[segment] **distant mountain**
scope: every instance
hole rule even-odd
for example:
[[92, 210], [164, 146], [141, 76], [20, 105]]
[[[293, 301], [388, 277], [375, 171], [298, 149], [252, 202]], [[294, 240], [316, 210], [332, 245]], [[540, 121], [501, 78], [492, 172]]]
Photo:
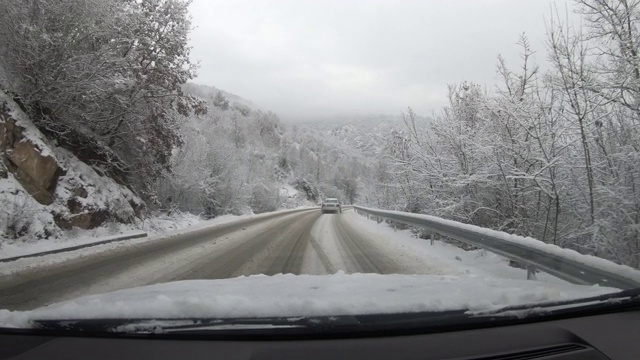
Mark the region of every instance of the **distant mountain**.
[[219, 89], [213, 86], [197, 84], [189, 82], [183, 85], [183, 90], [186, 92], [205, 100], [212, 99], [217, 93], [219, 91], [228, 99], [231, 104], [235, 103], [239, 103], [249, 107], [254, 110], [258, 110], [261, 108], [251, 101], [234, 94], [221, 89]]
[[[302, 123], [306, 126], [320, 130], [321, 132], [342, 143], [346, 144], [362, 153], [365, 157], [375, 157], [381, 154], [387, 142], [388, 137], [395, 131], [402, 131], [407, 130], [401, 115], [369, 115], [367, 116], [358, 116], [339, 118], [334, 118], [321, 121], [313, 121]], [[429, 121], [430, 118], [420, 117], [416, 120], [420, 122]]]

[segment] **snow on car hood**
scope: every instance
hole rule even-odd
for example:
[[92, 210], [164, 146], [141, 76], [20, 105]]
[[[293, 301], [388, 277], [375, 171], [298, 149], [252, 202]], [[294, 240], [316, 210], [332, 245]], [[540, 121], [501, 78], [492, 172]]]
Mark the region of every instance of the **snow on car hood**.
[[506, 306], [589, 297], [615, 292], [620, 290], [606, 287], [547, 283], [525, 280], [510, 280], [469, 276], [349, 274], [348, 274], [340, 272], [332, 275], [294, 275], [290, 274], [270, 276], [262, 275], [215, 280], [194, 280], [173, 282], [121, 290], [99, 295], [90, 295], [28, 311], [16, 311], [0, 310], [0, 327], [29, 327], [30, 320], [148, 318], [241, 318], [347, 315], [357, 315], [381, 313], [397, 313], [467, 309], [472, 311], [493, 310]]

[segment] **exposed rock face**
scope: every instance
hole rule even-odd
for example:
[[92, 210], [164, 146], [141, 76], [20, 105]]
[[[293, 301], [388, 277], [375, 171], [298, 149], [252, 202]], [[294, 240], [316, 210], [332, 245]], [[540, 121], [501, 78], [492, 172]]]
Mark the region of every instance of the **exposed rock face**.
[[[144, 214], [144, 203], [135, 194], [112, 178], [100, 174], [88, 164], [83, 162], [69, 150], [49, 144], [46, 137], [34, 126], [26, 113], [8, 96], [0, 90], [0, 183], [0, 208], [14, 204], [15, 219], [10, 221], [9, 217], [0, 217], [0, 237], [5, 236], [16, 238], [23, 236], [41, 239], [49, 237], [53, 233], [74, 228], [91, 229], [102, 225], [108, 221], [131, 223]], [[15, 227], [13, 223], [25, 227], [26, 234], [6, 235], [8, 229]]]
[[53, 204], [55, 188], [57, 184], [57, 180], [63, 172], [56, 159], [49, 155], [43, 155], [41, 149], [35, 144], [27, 138], [23, 136], [23, 129], [16, 125], [14, 120], [3, 103], [3, 108], [0, 114], [0, 149], [5, 167], [15, 174], [16, 178], [25, 189], [35, 200], [44, 205]]
[[0, 150], [4, 153], [8, 147], [10, 147], [14, 142], [14, 132], [15, 126], [13, 120], [9, 121], [11, 119], [12, 119], [4, 104], [0, 109]]
[[0, 161], [0, 179], [6, 179], [8, 176], [8, 171], [4, 162]]
[[9, 160], [28, 175], [33, 184], [45, 190], [54, 190], [57, 183], [56, 181], [62, 171], [55, 159], [50, 156], [43, 156], [33, 143], [25, 140], [15, 143], [13, 148], [9, 153]]
[[87, 190], [83, 187], [82, 186], [78, 186], [73, 190], [73, 194], [81, 198], [87, 198], [88, 194]]
[[57, 226], [63, 229], [68, 230], [74, 227], [77, 227], [83, 229], [91, 229], [99, 226], [106, 222], [110, 217], [109, 213], [105, 210], [99, 210], [93, 211], [74, 208], [71, 215], [55, 214], [54, 219]]
[[72, 225], [73, 226], [84, 229], [90, 229], [95, 228], [103, 224], [107, 220], [109, 216], [107, 211], [102, 210], [98, 210], [94, 212], [84, 212], [84, 213], [71, 216], [70, 220]]

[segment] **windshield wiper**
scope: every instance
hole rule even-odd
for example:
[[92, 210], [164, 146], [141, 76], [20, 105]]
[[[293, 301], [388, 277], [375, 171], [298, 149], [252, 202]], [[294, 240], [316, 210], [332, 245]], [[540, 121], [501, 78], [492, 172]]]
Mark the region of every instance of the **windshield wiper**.
[[121, 333], [138, 334], [199, 333], [222, 332], [239, 332], [272, 330], [317, 331], [322, 329], [356, 325], [360, 323], [352, 316], [317, 316], [313, 317], [275, 317], [253, 318], [206, 318], [164, 319], [160, 318], [152, 319], [92, 319], [64, 320], [35, 320], [31, 322], [35, 329], [53, 331], [62, 331], [88, 333]]
[[553, 315], [571, 314], [581, 316], [588, 315], [600, 310], [611, 311], [619, 311], [629, 307], [637, 309], [640, 304], [640, 287], [614, 293], [579, 299], [509, 306], [489, 311], [473, 311], [468, 309], [408, 313], [320, 316], [245, 318], [149, 319], [90, 319], [68, 320], [36, 320], [32, 322], [33, 327], [40, 330], [69, 333], [96, 334], [153, 334], [187, 336], [197, 335], [214, 336], [254, 336], [322, 334], [328, 335], [345, 334], [382, 333], [392, 331], [413, 331], [428, 332], [457, 327], [468, 328], [493, 324], [543, 319]]
[[399, 328], [412, 327], [418, 324], [427, 324], [431, 327], [435, 327], [463, 321], [469, 318], [464, 309], [458, 310], [411, 313], [368, 314], [362, 315], [312, 316], [285, 317], [239, 318], [155, 319], [121, 319], [35, 320], [31, 322], [34, 329], [56, 332], [88, 334], [152, 334], [203, 335], [270, 335], [274, 333], [298, 335], [303, 334], [327, 334], [369, 332]]
[[595, 296], [591, 297], [568, 300], [544, 302], [529, 304], [507, 306], [494, 310], [472, 311], [466, 313], [473, 316], [515, 316], [519, 318], [537, 314], [541, 315], [555, 313], [574, 311], [581, 309], [605, 308], [617, 304], [636, 304], [640, 303], [640, 288], [634, 288], [612, 293]]

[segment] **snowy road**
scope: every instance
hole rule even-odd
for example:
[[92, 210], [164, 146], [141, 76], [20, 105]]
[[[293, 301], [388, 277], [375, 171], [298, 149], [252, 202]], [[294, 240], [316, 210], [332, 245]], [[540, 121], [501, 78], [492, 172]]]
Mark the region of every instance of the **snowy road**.
[[215, 226], [209, 229], [166, 239], [127, 246], [70, 260], [60, 264], [33, 268], [0, 277], [0, 309], [25, 310], [84, 295], [101, 293], [131, 287], [181, 280], [230, 278], [244, 275], [289, 273], [298, 274], [330, 274], [342, 271], [349, 273], [413, 274], [450, 274], [445, 264], [426, 263], [423, 258], [414, 256], [410, 250], [388, 244], [371, 234], [350, 209], [340, 214], [321, 214], [319, 210], [307, 210], [291, 213], [277, 214]]

